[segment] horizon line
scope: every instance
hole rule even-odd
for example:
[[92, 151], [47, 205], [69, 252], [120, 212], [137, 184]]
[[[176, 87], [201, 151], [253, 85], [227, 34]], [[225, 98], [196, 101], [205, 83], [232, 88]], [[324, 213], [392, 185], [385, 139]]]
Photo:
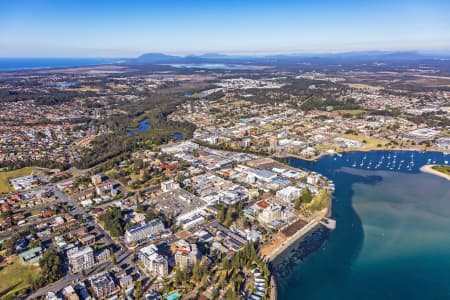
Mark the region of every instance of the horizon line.
[[450, 48], [448, 49], [420, 50], [416, 49], [388, 50], [370, 49], [372, 50], [359, 50], [325, 51], [294, 51], [259, 52], [248, 51], [242, 52], [220, 52], [216, 51], [198, 52], [191, 52], [187, 53], [181, 52], [172, 52], [156, 51], [142, 52], [141, 54], [124, 56], [109, 56], [107, 55], [103, 56], [99, 55], [87, 56], [10, 56], [8, 55], [4, 56], [0, 55], [0, 59], [135, 59], [141, 56], [151, 54], [158, 54], [170, 56], [174, 56], [182, 58], [186, 58], [192, 56], [219, 55], [231, 57], [258, 57], [262, 58], [270, 56], [274, 56], [278, 55], [283, 56], [297, 56], [320, 55], [358, 54], [371, 53], [389, 54], [402, 53], [412, 53], [426, 55], [439, 54], [450, 55]]

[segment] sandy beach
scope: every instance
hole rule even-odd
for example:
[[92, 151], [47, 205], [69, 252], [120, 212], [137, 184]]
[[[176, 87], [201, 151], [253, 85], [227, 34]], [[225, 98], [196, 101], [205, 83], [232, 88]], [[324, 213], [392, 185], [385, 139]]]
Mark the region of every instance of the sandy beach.
[[439, 176], [448, 180], [449, 182], [450, 180], [450, 175], [445, 174], [435, 170], [432, 167], [436, 165], [425, 165], [420, 168], [420, 171], [438, 176]]

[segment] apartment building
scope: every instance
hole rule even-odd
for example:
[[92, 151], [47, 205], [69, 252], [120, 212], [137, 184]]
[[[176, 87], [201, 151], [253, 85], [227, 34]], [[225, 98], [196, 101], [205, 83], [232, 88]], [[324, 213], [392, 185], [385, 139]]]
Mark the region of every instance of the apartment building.
[[139, 224], [133, 226], [127, 229], [125, 233], [125, 240], [127, 244], [132, 244], [148, 238], [153, 235], [158, 235], [162, 233], [165, 229], [164, 224], [159, 219], [155, 219], [149, 222], [143, 222]]
[[81, 248], [77, 247], [71, 249], [67, 252], [67, 256], [70, 268], [73, 273], [76, 273], [86, 269], [88, 269], [95, 265], [95, 260], [94, 251], [90, 246], [86, 246]]
[[158, 249], [155, 245], [151, 245], [141, 249], [138, 253], [138, 258], [144, 265], [154, 276], [163, 278], [167, 276], [169, 272], [168, 271], [168, 261], [166, 257], [158, 253]]

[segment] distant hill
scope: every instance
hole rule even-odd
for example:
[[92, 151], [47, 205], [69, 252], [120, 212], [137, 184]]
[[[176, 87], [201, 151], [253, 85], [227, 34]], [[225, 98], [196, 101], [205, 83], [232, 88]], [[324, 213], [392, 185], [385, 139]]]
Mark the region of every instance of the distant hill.
[[277, 54], [261, 56], [253, 55], [229, 55], [218, 53], [207, 53], [199, 55], [178, 56], [174, 55], [169, 55], [162, 53], [148, 53], [127, 61], [133, 63], [162, 64], [190, 64], [213, 63], [237, 63], [241, 64], [260, 63], [299, 61], [316, 61], [318, 60], [340, 62], [357, 62], [384, 61], [388, 62], [399, 61], [416, 61], [445, 58], [449, 58], [450, 54], [440, 53], [423, 53], [412, 51], [360, 51], [358, 52], [328, 53]]
[[182, 59], [182, 57], [169, 55], [161, 53], [148, 53], [140, 56], [135, 59], [131, 59], [134, 61], [148, 63], [173, 63], [173, 61], [176, 61]]

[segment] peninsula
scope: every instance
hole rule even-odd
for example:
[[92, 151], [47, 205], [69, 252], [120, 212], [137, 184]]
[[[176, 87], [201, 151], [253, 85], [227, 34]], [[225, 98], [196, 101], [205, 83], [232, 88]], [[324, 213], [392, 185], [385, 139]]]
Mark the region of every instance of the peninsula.
[[446, 165], [426, 165], [420, 168], [421, 171], [427, 173], [435, 175], [446, 179], [450, 181], [450, 166]]

